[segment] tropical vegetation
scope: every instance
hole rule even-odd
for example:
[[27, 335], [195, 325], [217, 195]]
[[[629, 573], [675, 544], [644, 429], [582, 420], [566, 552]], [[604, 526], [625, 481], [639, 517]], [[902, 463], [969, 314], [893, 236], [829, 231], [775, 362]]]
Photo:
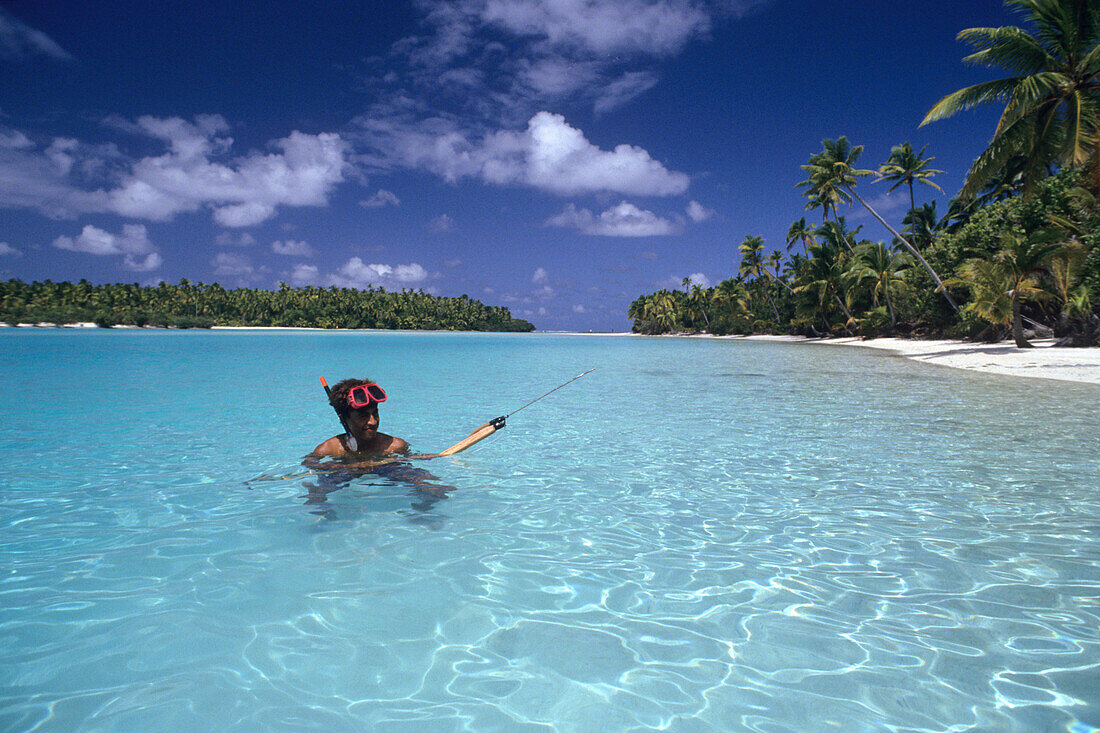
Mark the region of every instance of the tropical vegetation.
[[27, 283], [15, 279], [0, 283], [0, 321], [10, 323], [61, 323], [92, 322], [105, 327], [120, 325], [175, 327], [248, 326], [505, 331], [534, 331], [534, 326], [527, 321], [513, 318], [508, 308], [486, 305], [465, 295], [458, 297], [439, 297], [415, 290], [387, 291], [381, 287], [364, 289], [307, 287], [293, 288], [284, 283], [276, 290], [241, 288], [227, 289], [218, 284], [193, 283], [183, 278], [175, 285], [163, 282], [153, 287], [134, 284], [92, 284], [85, 279], [77, 283], [48, 281]]
[[[997, 340], [1009, 337], [1025, 349], [1034, 335], [1054, 335], [1062, 345], [1100, 346], [1100, 0], [1006, 0], [1005, 5], [1021, 13], [1026, 27], [964, 29], [958, 37], [976, 50], [964, 61], [1007, 70], [1011, 76], [968, 87], [943, 97], [927, 114], [921, 126], [984, 103], [1005, 105], [989, 146], [977, 156], [960, 191], [941, 216], [934, 201], [918, 203], [915, 183], [941, 192], [925, 148], [916, 153], [909, 141], [895, 146], [876, 170], [857, 167], [864, 148], [841, 138], [823, 140], [822, 149], [809, 157], [800, 183], [807, 211], [821, 211], [819, 225], [801, 217], [790, 225], [785, 242], [770, 253], [762, 237], [750, 235], [738, 246], [734, 275], [710, 288], [685, 280], [685, 291], [665, 289], [637, 297], [627, 310], [635, 332], [651, 334], [674, 332], [844, 334], [922, 334]], [[905, 187], [910, 207], [896, 228], [857, 191], [861, 181], [877, 175], [873, 182]], [[888, 242], [869, 240], [840, 213], [857, 202], [892, 236]]]

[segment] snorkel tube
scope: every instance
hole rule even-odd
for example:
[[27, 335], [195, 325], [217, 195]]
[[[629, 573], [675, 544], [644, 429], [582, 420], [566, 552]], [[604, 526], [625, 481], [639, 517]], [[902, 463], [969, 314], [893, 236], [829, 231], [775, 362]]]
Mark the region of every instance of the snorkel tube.
[[[346, 439], [347, 444], [351, 451], [356, 452], [358, 448], [356, 439], [347, 424], [343, 416], [334, 404], [332, 405], [345, 431]], [[331, 391], [324, 377], [320, 377], [320, 381], [328, 397], [331, 405]]]

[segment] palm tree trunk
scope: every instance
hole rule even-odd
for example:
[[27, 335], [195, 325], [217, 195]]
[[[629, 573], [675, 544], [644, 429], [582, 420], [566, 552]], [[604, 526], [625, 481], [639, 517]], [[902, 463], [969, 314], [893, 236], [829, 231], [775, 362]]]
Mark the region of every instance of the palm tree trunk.
[[956, 313], [960, 313], [959, 307], [950, 294], [939, 276], [916, 249], [890, 225], [869, 205], [855, 192], [854, 188], [849, 187], [848, 191], [885, 227], [900, 241], [901, 241], [918, 260], [933, 279], [938, 289]]
[[891, 330], [896, 329], [896, 320], [895, 313], [889, 293], [888, 285], [884, 290], [885, 298], [887, 304], [891, 319]]
[[1022, 319], [1021, 314], [1021, 305], [1015, 289], [1012, 291], [1012, 310], [1013, 316], [1012, 329], [1012, 333], [1015, 344], [1018, 348], [1032, 348], [1033, 346], [1024, 336]]

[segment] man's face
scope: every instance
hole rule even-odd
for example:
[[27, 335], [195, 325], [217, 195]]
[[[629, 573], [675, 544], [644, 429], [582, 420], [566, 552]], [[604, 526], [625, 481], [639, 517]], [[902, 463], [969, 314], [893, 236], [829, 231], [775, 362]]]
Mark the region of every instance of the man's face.
[[379, 423], [379, 415], [377, 405], [372, 404], [369, 408], [353, 408], [349, 410], [347, 419], [349, 428], [356, 437], [368, 440], [374, 437], [377, 431]]

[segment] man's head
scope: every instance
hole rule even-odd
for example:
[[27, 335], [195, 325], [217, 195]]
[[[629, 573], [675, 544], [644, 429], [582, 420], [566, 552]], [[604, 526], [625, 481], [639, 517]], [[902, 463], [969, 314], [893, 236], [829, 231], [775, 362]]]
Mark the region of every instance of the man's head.
[[353, 412], [371, 410], [377, 413], [377, 402], [385, 401], [386, 395], [376, 383], [369, 379], [358, 379], [352, 378], [340, 381], [331, 388], [329, 399], [330, 403], [342, 419], [347, 419]]
[[385, 392], [370, 379], [346, 379], [337, 383], [330, 391], [330, 404], [334, 407], [349, 430], [359, 441], [369, 441], [376, 435], [379, 423], [378, 403], [386, 399]]

